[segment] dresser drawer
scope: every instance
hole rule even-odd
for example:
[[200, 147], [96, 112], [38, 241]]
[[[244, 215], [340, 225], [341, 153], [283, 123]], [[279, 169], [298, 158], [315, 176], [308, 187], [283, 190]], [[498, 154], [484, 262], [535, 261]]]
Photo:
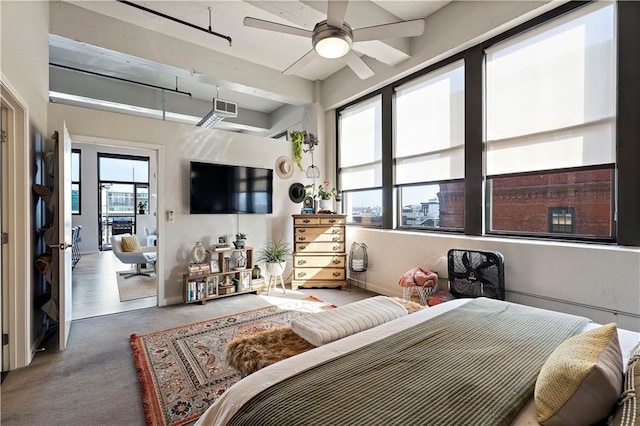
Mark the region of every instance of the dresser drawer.
[[306, 235], [329, 234], [333, 235], [338, 234], [344, 234], [344, 227], [340, 226], [318, 226], [314, 227], [295, 227], [294, 230], [295, 236], [302, 235]]
[[317, 242], [303, 243], [295, 242], [295, 252], [304, 253], [312, 252], [331, 253], [333, 252], [336, 253], [344, 252], [344, 242]]
[[325, 225], [344, 225], [345, 223], [345, 219], [343, 218], [338, 218], [330, 217], [328, 218], [320, 218], [320, 224]]
[[345, 272], [344, 268], [340, 269], [326, 268], [300, 268], [294, 267], [294, 280], [345, 280]]
[[314, 242], [340, 242], [344, 241], [344, 236], [341, 234], [303, 234], [295, 236], [295, 243], [301, 242], [305, 242], [309, 243]]
[[346, 256], [342, 255], [334, 256], [320, 256], [304, 255], [306, 256], [294, 255], [294, 268], [303, 267], [317, 267], [321, 268], [326, 267], [331, 267], [344, 268], [346, 261]]
[[305, 217], [301, 218], [295, 218], [294, 221], [294, 225], [319, 225], [320, 223], [320, 218], [316, 217], [310, 217], [308, 218]]

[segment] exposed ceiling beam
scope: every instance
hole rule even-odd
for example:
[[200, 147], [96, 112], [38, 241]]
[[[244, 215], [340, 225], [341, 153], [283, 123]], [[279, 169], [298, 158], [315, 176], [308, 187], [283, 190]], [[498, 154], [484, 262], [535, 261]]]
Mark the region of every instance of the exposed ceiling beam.
[[[186, 49], [184, 41], [135, 25], [64, 2], [59, 2], [50, 8], [50, 32], [71, 39], [178, 68], [193, 74], [198, 78], [230, 82], [236, 89], [296, 105], [303, 105], [313, 102], [313, 83], [300, 77], [282, 75], [279, 71], [222, 53], [216, 52], [195, 44], [189, 45]], [[90, 7], [104, 2], [86, 2], [86, 6]], [[201, 99], [211, 98], [209, 93]], [[122, 4], [122, 8], [130, 9]], [[189, 68], [185, 68], [185, 64], [189, 64]], [[200, 96], [194, 92], [195, 97]]]

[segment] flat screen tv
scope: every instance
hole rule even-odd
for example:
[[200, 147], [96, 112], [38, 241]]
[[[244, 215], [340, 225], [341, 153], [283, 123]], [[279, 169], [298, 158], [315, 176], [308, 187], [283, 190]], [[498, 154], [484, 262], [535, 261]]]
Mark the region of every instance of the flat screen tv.
[[190, 166], [190, 214], [267, 214], [272, 212], [273, 169], [226, 165], [191, 161]]

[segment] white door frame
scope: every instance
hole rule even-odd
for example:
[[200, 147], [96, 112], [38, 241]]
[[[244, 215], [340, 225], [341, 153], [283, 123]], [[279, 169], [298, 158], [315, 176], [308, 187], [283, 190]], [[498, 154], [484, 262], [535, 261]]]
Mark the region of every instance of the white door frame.
[[164, 211], [164, 145], [104, 138], [71, 133], [71, 138], [74, 143], [79, 143], [109, 146], [119, 146], [136, 149], [136, 148], [156, 151], [156, 160], [157, 164], [156, 175], [156, 189], [157, 193], [156, 220], [158, 238], [157, 243], [157, 263], [156, 267], [157, 289], [157, 306], [166, 306], [165, 296], [164, 271], [162, 262], [164, 258], [164, 246], [163, 242], [164, 230]]
[[12, 370], [29, 365], [33, 357], [31, 345], [31, 320], [33, 316], [31, 299], [33, 254], [31, 243], [33, 234], [31, 204], [31, 176], [29, 118], [27, 104], [8, 81], [3, 73], [0, 77], [0, 100], [8, 112], [7, 134], [8, 140], [6, 164], [8, 178], [6, 183], [8, 204], [6, 211], [7, 215], [6, 220], [8, 236], [8, 244], [4, 246], [6, 253], [6, 270], [2, 272], [6, 278], [3, 291], [3, 314], [6, 321], [2, 326], [9, 335], [8, 360], [2, 360]]

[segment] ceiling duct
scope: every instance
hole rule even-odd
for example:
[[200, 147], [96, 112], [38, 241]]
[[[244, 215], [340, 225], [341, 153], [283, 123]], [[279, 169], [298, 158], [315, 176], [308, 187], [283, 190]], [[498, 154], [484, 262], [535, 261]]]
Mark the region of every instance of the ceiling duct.
[[213, 109], [207, 114], [196, 125], [200, 127], [206, 127], [210, 128], [219, 122], [226, 118], [236, 118], [238, 115], [238, 107], [237, 103], [223, 100], [218, 98], [213, 98]]

